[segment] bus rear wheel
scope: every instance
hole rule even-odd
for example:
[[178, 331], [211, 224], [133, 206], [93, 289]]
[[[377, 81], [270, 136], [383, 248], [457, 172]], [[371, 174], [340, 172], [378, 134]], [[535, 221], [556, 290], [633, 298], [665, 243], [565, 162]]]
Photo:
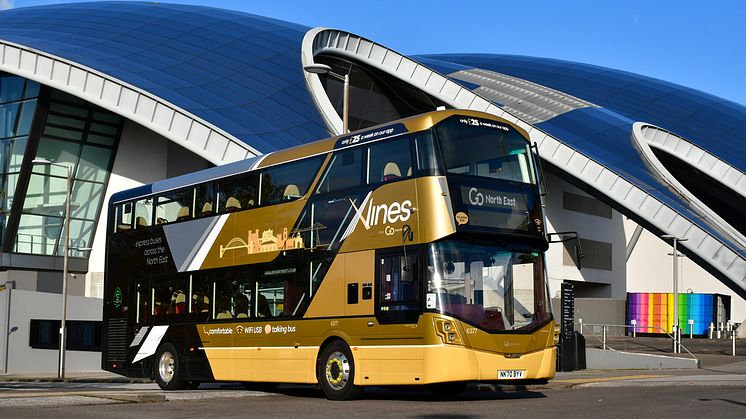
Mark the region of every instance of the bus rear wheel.
[[344, 343], [340, 341], [334, 341], [325, 347], [321, 355], [319, 364], [319, 369], [317, 373], [320, 385], [327, 398], [334, 400], [349, 400], [358, 397], [362, 391], [358, 386], [354, 385], [355, 370], [354, 361], [349, 347]]
[[177, 351], [173, 344], [169, 343], [165, 343], [158, 348], [155, 358], [154, 371], [155, 380], [161, 389], [166, 390], [180, 390], [186, 388], [189, 383], [181, 378], [179, 356]]

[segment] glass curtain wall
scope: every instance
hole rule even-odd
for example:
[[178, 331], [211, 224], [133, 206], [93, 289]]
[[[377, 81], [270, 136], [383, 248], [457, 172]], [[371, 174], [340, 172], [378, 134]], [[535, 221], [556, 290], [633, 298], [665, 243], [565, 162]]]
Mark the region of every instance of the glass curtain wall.
[[26, 148], [39, 93], [39, 84], [30, 80], [0, 72], [0, 188], [0, 236], [4, 239], [6, 227], [18, 181], [21, 165]]
[[49, 108], [45, 118], [34, 158], [48, 160], [56, 165], [33, 163], [24, 200], [13, 251], [19, 253], [62, 256], [64, 252], [64, 229], [67, 182], [67, 167], [71, 168], [73, 180], [71, 192], [70, 237], [70, 257], [85, 257], [92, 241], [112, 165], [122, 125], [122, 118], [63, 92], [51, 90]]

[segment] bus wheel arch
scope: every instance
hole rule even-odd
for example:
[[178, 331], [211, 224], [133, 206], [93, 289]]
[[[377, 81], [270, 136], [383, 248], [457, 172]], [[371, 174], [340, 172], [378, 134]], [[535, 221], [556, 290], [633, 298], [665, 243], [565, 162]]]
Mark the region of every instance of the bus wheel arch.
[[355, 374], [356, 374], [355, 361], [350, 347], [345, 340], [338, 337], [330, 337], [321, 345], [317, 359], [317, 378], [319, 385], [329, 399], [334, 400], [348, 400], [356, 398], [363, 390], [354, 384]]
[[189, 383], [183, 379], [182, 366], [182, 356], [178, 351], [173, 343], [169, 342], [162, 342], [157, 349], [153, 363], [153, 373], [154, 379], [161, 389], [166, 390], [180, 390], [188, 387]]

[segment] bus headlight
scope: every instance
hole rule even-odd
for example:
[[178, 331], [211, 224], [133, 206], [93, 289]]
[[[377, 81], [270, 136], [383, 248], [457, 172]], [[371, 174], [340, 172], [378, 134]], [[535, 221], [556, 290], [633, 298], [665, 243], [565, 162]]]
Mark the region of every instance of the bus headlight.
[[561, 330], [560, 325], [555, 323], [554, 328], [554, 333], [553, 337], [554, 339], [554, 344], [555, 346], [559, 345], [560, 335]]
[[436, 332], [441, 338], [444, 343], [449, 344], [454, 344], [459, 345], [463, 344], [454, 322], [449, 320], [441, 319], [435, 319]]

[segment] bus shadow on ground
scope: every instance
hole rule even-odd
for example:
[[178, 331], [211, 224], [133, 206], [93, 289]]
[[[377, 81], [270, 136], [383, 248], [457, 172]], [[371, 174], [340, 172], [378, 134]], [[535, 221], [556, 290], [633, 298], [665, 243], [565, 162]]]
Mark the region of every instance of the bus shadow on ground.
[[[456, 396], [449, 397], [437, 396], [425, 388], [397, 387], [367, 387], [357, 399], [364, 400], [385, 400], [406, 401], [447, 402], [492, 400], [513, 400], [546, 398], [546, 394], [526, 388], [514, 391], [488, 390], [482, 390], [470, 387], [462, 393]], [[313, 386], [281, 386], [271, 392], [291, 397], [308, 398], [325, 398], [324, 393], [319, 389]]]

